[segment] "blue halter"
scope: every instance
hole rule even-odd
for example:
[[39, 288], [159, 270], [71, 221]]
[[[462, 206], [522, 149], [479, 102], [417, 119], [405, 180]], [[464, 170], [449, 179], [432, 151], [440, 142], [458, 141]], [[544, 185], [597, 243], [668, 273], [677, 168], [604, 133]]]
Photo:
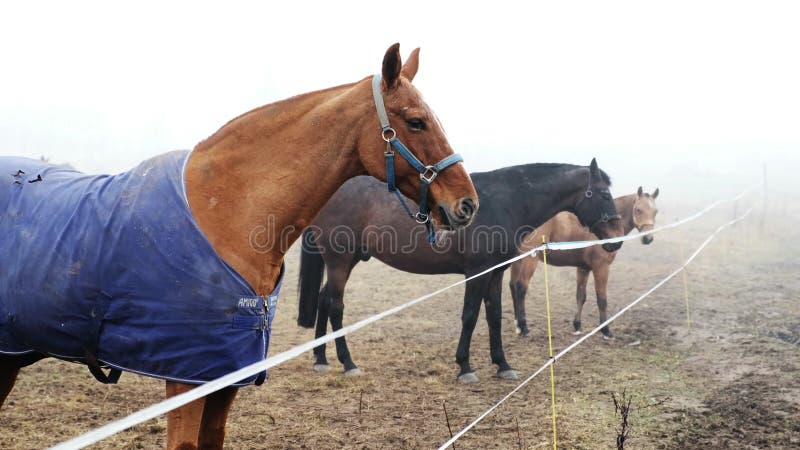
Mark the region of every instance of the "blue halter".
[[[388, 190], [396, 195], [409, 216], [421, 224], [425, 224], [428, 231], [428, 238], [430, 243], [435, 243], [435, 235], [427, 202], [427, 197], [429, 186], [441, 171], [452, 165], [464, 161], [460, 154], [452, 154], [433, 165], [424, 165], [399, 139], [394, 129], [390, 126], [381, 92], [381, 74], [375, 74], [372, 83], [374, 101], [382, 129], [381, 135], [388, 145], [385, 153]], [[413, 213], [395, 186], [395, 167], [394, 162], [395, 150], [420, 174], [420, 198], [419, 209], [418, 213]]]

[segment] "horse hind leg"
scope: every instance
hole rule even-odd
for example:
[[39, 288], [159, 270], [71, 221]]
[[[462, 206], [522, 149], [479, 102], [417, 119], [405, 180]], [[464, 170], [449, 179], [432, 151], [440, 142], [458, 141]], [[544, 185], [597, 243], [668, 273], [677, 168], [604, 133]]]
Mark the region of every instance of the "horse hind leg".
[[[331, 327], [333, 331], [339, 331], [343, 326], [344, 301], [343, 297], [346, 283], [354, 265], [358, 262], [358, 258], [352, 261], [350, 266], [341, 267], [337, 270], [329, 271], [327, 287], [328, 287], [327, 293], [330, 307], [329, 312]], [[342, 364], [345, 375], [350, 376], [355, 376], [362, 375], [362, 372], [353, 361], [344, 336], [335, 339], [335, 344], [338, 360]]]
[[[318, 302], [317, 317], [315, 329], [315, 338], [319, 338], [327, 333], [327, 325], [329, 318], [330, 302], [330, 298], [328, 294], [328, 282], [326, 282], [321, 291], [318, 298]], [[326, 344], [323, 343], [313, 349], [315, 360], [313, 370], [317, 372], [324, 373], [329, 370], [329, 366], [326, 355]]]
[[20, 367], [12, 362], [0, 359], [0, 408], [1, 408], [14, 386], [19, 373]]

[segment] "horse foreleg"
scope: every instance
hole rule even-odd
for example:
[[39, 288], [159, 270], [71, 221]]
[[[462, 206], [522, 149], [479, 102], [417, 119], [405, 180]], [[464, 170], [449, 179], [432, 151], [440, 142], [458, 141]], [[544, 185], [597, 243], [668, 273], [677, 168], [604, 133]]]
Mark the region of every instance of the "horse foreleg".
[[199, 436], [198, 441], [198, 450], [221, 450], [223, 447], [227, 418], [239, 388], [231, 387], [227, 387], [206, 396]]
[[[205, 403], [205, 398], [201, 398], [167, 413], [167, 450], [194, 450], [198, 448], [198, 438], [203, 417], [203, 411]], [[166, 381], [166, 397], [169, 398], [181, 394], [190, 390], [196, 386], [186, 384]]]
[[464, 303], [462, 313], [462, 327], [456, 354], [456, 361], [460, 367], [460, 371], [458, 375], [458, 380], [463, 383], [476, 382], [479, 380], [471, 368], [469, 358], [471, 338], [476, 324], [480, 309], [481, 302], [486, 290], [487, 282], [485, 277], [480, 277], [467, 282], [464, 295]]
[[[593, 270], [599, 316], [599, 323], [604, 323], [607, 319], [607, 286], [609, 274], [609, 265], [604, 265]], [[600, 329], [604, 336], [610, 338], [613, 336], [608, 325]]]
[[0, 409], [13, 388], [20, 369], [16, 364], [0, 360]]
[[587, 292], [586, 292], [589, 274], [588, 270], [581, 268], [577, 268], [576, 285], [576, 298], [577, 308], [573, 322], [573, 326], [576, 334], [580, 334], [581, 330], [581, 322], [582, 310], [587, 297]]
[[530, 333], [527, 324], [525, 308], [525, 299], [530, 281], [537, 267], [538, 261], [535, 257], [527, 257], [512, 264], [511, 269], [511, 277], [509, 284], [510, 290], [512, 294], [513, 304], [516, 322], [516, 332], [522, 336], [526, 336]]
[[506, 360], [502, 344], [502, 335], [501, 331], [502, 315], [501, 298], [503, 270], [497, 270], [489, 275], [491, 278], [489, 282], [487, 294], [484, 298], [487, 324], [489, 329], [490, 343], [490, 351], [492, 362], [498, 366], [497, 374], [500, 378], [507, 379], [518, 379], [518, 375], [509, 365]]

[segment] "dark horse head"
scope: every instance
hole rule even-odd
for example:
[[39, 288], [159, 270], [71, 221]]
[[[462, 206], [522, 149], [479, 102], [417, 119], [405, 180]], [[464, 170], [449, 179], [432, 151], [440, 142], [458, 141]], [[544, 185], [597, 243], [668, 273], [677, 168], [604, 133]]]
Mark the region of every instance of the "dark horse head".
[[[574, 208], [574, 213], [582, 225], [586, 227], [600, 239], [604, 239], [623, 236], [624, 232], [623, 225], [617, 212], [613, 196], [610, 191], [611, 180], [607, 174], [599, 168], [595, 159], [593, 158], [589, 167], [586, 189]], [[603, 249], [609, 252], [617, 251], [623, 244], [619, 243], [607, 243], [602, 245]]]

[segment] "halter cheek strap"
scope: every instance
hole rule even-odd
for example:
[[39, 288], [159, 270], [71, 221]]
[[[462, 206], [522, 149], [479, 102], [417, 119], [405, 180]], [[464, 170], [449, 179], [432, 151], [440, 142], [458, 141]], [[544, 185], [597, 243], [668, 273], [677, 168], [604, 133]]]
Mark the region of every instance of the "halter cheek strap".
[[[606, 212], [604, 212], [601, 217], [588, 227], [590, 232], [594, 233], [594, 229], [599, 225], [614, 220], [620, 219], [621, 215], [617, 213], [611, 215]], [[591, 168], [589, 172], [587, 189], [584, 193], [584, 196], [576, 203], [576, 207], [581, 204], [584, 200], [588, 200], [593, 198]]]
[[[428, 238], [430, 243], [435, 242], [435, 235], [427, 202], [429, 186], [441, 171], [464, 160], [459, 154], [453, 154], [446, 157], [434, 165], [424, 165], [399, 139], [395, 131], [390, 125], [384, 102], [381, 93], [381, 75], [377, 74], [373, 76], [372, 85], [373, 96], [381, 128], [381, 136], [387, 144], [385, 155], [387, 183], [388, 190], [396, 195], [409, 216], [421, 224], [425, 224], [428, 231]], [[395, 180], [395, 152], [399, 153], [420, 175], [420, 198], [419, 209], [417, 213], [413, 213], [396, 187]]]

